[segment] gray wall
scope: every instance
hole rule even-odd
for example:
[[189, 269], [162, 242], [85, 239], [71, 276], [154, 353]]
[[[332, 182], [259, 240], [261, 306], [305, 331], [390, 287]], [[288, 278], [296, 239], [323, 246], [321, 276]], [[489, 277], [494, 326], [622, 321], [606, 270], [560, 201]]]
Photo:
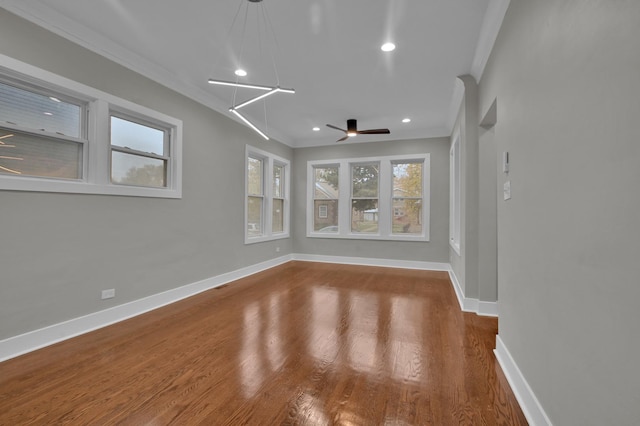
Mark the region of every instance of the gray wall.
[[[361, 143], [296, 149], [294, 150], [292, 207], [294, 212], [293, 231], [293, 245], [295, 253], [338, 256], [345, 256], [448, 263], [449, 165], [449, 138], [434, 138], [403, 141]], [[430, 153], [431, 173], [430, 179], [431, 201], [430, 224], [430, 242], [375, 241], [369, 240], [343, 240], [306, 237], [306, 197], [307, 161], [316, 160], [409, 154]]]
[[[638, 302], [640, 298], [640, 228], [637, 215], [640, 208], [640, 85], [637, 78], [640, 67], [640, 4], [637, 0], [597, 1], [512, 0], [505, 20], [480, 85], [480, 110], [483, 114], [497, 97], [497, 123], [494, 134], [496, 155], [507, 149], [511, 155], [512, 200], [498, 202], [498, 264], [501, 337], [553, 423], [559, 425], [636, 425], [640, 416], [640, 370], [637, 365], [640, 346]], [[507, 177], [499, 172], [499, 189]]]
[[[244, 194], [244, 150], [247, 143], [292, 160], [292, 149], [277, 142], [265, 142], [251, 130], [160, 85], [0, 9], [0, 53], [17, 59], [183, 120], [183, 198], [179, 200], [104, 196], [0, 191], [0, 216], [2, 220], [2, 243], [0, 247], [0, 339], [12, 336], [264, 261], [291, 252], [291, 239], [244, 246], [243, 241], [243, 218]], [[100, 301], [100, 291], [107, 288], [116, 288], [116, 299]]]

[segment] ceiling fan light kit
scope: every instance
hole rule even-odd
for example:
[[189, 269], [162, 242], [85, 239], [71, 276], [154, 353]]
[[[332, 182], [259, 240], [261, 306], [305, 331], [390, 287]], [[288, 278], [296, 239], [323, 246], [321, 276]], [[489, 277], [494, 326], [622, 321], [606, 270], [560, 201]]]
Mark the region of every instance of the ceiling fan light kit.
[[336, 142], [340, 142], [352, 137], [359, 135], [366, 134], [370, 135], [373, 134], [390, 134], [390, 129], [379, 129], [357, 130], [357, 119], [347, 119], [347, 128], [346, 130], [330, 124], [326, 124], [327, 127], [344, 132], [347, 135], [337, 140]]

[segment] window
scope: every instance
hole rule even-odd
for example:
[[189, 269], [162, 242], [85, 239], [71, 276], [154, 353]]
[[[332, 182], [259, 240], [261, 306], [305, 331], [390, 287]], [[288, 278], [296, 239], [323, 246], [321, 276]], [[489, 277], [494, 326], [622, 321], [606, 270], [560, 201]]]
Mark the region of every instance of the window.
[[289, 161], [253, 147], [247, 145], [246, 152], [246, 172], [245, 239], [245, 243], [251, 243], [289, 237]]
[[249, 237], [254, 237], [262, 235], [263, 223], [264, 200], [263, 189], [263, 160], [260, 158], [254, 158], [250, 156], [248, 159], [247, 180], [247, 230]]
[[392, 229], [392, 234], [409, 234], [422, 235], [422, 227], [423, 172], [423, 163], [419, 162], [394, 162], [392, 165], [392, 203], [394, 211]]
[[377, 233], [379, 216], [378, 201], [379, 185], [378, 187], [379, 163], [372, 164], [351, 164], [351, 185], [352, 189], [351, 194], [351, 233]]
[[0, 55], [0, 135], [0, 189], [34, 191], [82, 193], [175, 198], [181, 198], [181, 121], [7, 57]]
[[325, 166], [323, 167], [313, 167], [313, 208], [314, 212], [313, 225], [313, 230], [317, 232], [330, 233], [334, 233], [338, 232], [339, 175], [339, 170], [338, 166]]
[[284, 166], [279, 164], [274, 164], [273, 169], [273, 191], [272, 220], [272, 229], [273, 233], [280, 233], [284, 232], [284, 207], [285, 203], [284, 190]]
[[87, 103], [79, 99], [67, 98], [57, 93], [9, 79], [2, 79], [0, 83], [0, 173], [14, 176], [54, 178], [80, 180], [83, 176], [84, 155], [87, 141], [86, 137], [87, 131], [84, 118], [86, 114]]
[[169, 160], [168, 152], [169, 138], [169, 131], [146, 124], [135, 118], [123, 118], [112, 114], [110, 118], [111, 160], [111, 182], [118, 184], [163, 188], [167, 186], [167, 167]]
[[450, 244], [459, 256], [460, 252], [461, 204], [461, 180], [460, 145], [460, 139], [459, 134], [454, 134], [453, 141], [450, 151]]
[[419, 154], [411, 156], [393, 156], [373, 158], [359, 158], [308, 162], [307, 219], [308, 226], [307, 233], [308, 237], [429, 241], [429, 196], [428, 192], [429, 154]]

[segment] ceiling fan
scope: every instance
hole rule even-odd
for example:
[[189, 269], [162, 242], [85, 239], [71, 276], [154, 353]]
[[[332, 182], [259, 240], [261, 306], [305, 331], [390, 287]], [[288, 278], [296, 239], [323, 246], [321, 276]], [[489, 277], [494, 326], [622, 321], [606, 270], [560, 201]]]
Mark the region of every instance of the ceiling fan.
[[334, 126], [330, 124], [326, 124], [326, 126], [343, 132], [347, 135], [335, 142], [340, 142], [345, 140], [350, 137], [355, 136], [361, 134], [390, 134], [390, 129], [377, 129], [361, 130], [357, 130], [357, 120], [353, 119], [347, 119], [347, 130]]

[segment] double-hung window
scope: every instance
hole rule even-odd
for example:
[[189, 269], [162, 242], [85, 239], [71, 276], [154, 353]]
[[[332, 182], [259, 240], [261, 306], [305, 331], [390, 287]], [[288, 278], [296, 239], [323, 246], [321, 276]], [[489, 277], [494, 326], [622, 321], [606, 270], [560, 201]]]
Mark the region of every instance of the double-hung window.
[[351, 233], [365, 233], [374, 234], [378, 232], [379, 228], [379, 173], [380, 165], [378, 162], [369, 164], [351, 164]]
[[87, 127], [86, 122], [87, 104], [85, 100], [64, 96], [60, 93], [35, 86], [13, 79], [5, 78], [0, 80], [0, 175], [81, 180], [84, 175], [85, 156], [87, 143]]
[[78, 193], [173, 198], [181, 198], [181, 121], [144, 107], [2, 55], [0, 55], [0, 146], [0, 189], [11, 190]]
[[392, 233], [398, 235], [418, 235], [422, 234], [423, 222], [423, 201], [424, 197], [423, 188], [423, 173], [424, 163], [420, 161], [398, 161], [392, 163], [392, 206], [393, 210], [392, 225]]
[[247, 145], [246, 151], [245, 184], [246, 191], [245, 202], [245, 244], [289, 237], [289, 161], [262, 150]]
[[155, 124], [139, 118], [120, 114], [113, 112], [110, 117], [111, 171], [111, 182], [117, 184], [162, 188], [167, 188], [167, 181], [169, 161], [170, 130], [159, 124]]
[[428, 153], [404, 156], [393, 156], [312, 161], [308, 162], [307, 217], [307, 237], [423, 241], [429, 241], [429, 185], [430, 157]]
[[339, 165], [324, 165], [317, 167], [312, 167], [312, 171], [313, 186], [312, 190], [313, 198], [313, 232], [332, 233], [337, 233], [339, 230], [338, 226], [339, 222], [338, 212], [339, 198]]

